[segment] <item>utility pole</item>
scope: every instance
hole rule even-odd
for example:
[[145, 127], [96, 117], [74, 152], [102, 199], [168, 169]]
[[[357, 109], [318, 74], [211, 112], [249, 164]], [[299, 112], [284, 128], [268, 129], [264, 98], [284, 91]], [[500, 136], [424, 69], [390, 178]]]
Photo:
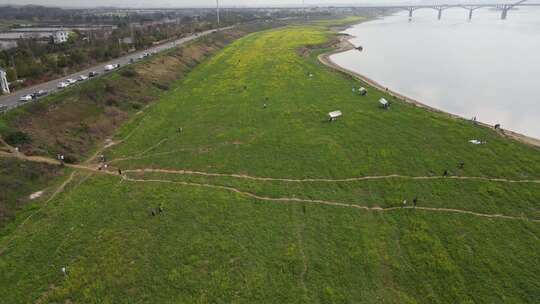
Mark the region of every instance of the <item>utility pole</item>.
[[219, 0], [216, 0], [216, 7], [217, 19], [217, 23], [219, 27], [220, 24], [220, 11]]
[[305, 20], [306, 18], [306, 13], [305, 0], [302, 0], [302, 9], [304, 17]]
[[14, 78], [18, 79], [17, 69], [16, 66], [15, 55], [16, 53], [14, 52], [10, 54], [11, 64], [11, 65], [14, 70], [16, 75], [15, 75], [16, 77]]
[[130, 31], [130, 35], [132, 40], [132, 45], [136, 44], [135, 43], [135, 38], [133, 29], [133, 25], [131, 21], [131, 14], [128, 13], [128, 23]]

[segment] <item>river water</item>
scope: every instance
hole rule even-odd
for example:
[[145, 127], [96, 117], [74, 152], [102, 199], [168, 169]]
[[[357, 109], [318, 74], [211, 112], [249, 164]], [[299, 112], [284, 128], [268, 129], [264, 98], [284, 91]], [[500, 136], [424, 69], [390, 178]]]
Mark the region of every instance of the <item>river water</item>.
[[331, 56], [335, 63], [372, 79], [386, 87], [436, 108], [468, 118], [475, 116], [481, 121], [492, 124], [499, 123], [505, 128], [540, 139], [540, 8], [529, 7], [509, 12], [507, 20], [500, 20], [500, 12], [487, 9], [474, 10], [472, 22], [468, 22], [468, 11], [456, 8], [443, 11], [442, 21], [437, 20], [437, 11], [428, 9], [415, 10], [412, 22], [408, 17], [408, 13], [404, 12], [351, 27], [344, 32], [356, 37], [350, 42], [365, 49], [361, 52], [355, 50]]

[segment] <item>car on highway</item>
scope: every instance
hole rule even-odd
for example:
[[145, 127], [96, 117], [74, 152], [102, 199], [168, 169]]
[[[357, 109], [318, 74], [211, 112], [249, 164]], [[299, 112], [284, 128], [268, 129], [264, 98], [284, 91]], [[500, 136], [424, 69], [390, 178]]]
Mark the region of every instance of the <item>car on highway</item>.
[[91, 71], [90, 73], [89, 71], [88, 77], [92, 78], [98, 76], [99, 74], [99, 73], [95, 71]]
[[32, 100], [33, 99], [32, 95], [23, 95], [25, 96], [21, 96], [19, 99], [20, 102], [27, 102]]
[[82, 75], [80, 75], [77, 79], [77, 81], [84, 81], [88, 79], [88, 76]]
[[60, 82], [57, 86], [57, 88], [62, 89], [68, 87], [70, 84], [66, 82]]
[[66, 82], [71, 85], [72, 84], [76, 83], [77, 81], [73, 79], [69, 78], [71, 79], [67, 79]]
[[107, 65], [104, 67], [105, 71], [111, 71], [120, 67], [120, 65], [118, 64], [115, 64], [111, 65]]
[[31, 94], [32, 97], [35, 98], [41, 97], [47, 95], [48, 93], [48, 92], [44, 90], [41, 90], [37, 91]]

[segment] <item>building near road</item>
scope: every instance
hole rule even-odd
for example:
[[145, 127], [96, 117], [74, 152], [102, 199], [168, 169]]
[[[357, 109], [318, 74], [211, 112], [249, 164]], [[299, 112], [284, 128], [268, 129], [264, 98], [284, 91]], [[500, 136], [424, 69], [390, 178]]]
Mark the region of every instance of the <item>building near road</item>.
[[47, 31], [18, 31], [0, 32], [0, 49], [8, 49], [16, 47], [19, 40], [30, 40], [34, 41], [38, 43], [48, 43], [61, 44], [67, 42], [71, 32], [61, 29], [63, 30]]
[[56, 44], [61, 44], [67, 42], [69, 37], [69, 32], [67, 31], [61, 30], [53, 33], [52, 37], [53, 39], [53, 43]]
[[1, 69], [0, 70], [0, 93], [4, 94], [8, 94], [10, 93], [9, 84], [7, 80], [7, 75], [5, 71]]

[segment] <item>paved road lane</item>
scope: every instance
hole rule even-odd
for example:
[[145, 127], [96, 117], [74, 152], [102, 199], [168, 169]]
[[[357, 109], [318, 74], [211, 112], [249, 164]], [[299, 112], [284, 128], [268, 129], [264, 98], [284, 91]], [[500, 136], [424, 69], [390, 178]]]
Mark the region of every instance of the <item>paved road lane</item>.
[[[105, 65], [111, 65], [118, 64], [122, 66], [129, 64], [131, 59], [136, 60], [141, 57], [145, 53], [150, 53], [159, 52], [170, 49], [211, 33], [217, 30], [207, 30], [209, 31], [202, 32], [170, 42], [159, 45], [142, 51], [131, 53], [125, 56], [115, 59], [111, 61], [102, 63], [92, 67], [67, 76], [44, 83], [22, 89], [12, 93], [12, 94], [0, 96], [0, 106], [6, 106], [9, 110], [23, 104], [19, 101], [21, 97], [43, 89], [49, 93], [49, 95], [53, 93], [62, 90], [57, 88], [59, 83], [70, 78], [76, 79], [81, 75], [87, 76], [91, 71], [95, 71], [102, 75], [110, 72], [105, 71]], [[232, 28], [230, 27], [226, 27], [224, 28], [216, 29], [220, 31]], [[32, 102], [36, 102], [35, 98]]]

